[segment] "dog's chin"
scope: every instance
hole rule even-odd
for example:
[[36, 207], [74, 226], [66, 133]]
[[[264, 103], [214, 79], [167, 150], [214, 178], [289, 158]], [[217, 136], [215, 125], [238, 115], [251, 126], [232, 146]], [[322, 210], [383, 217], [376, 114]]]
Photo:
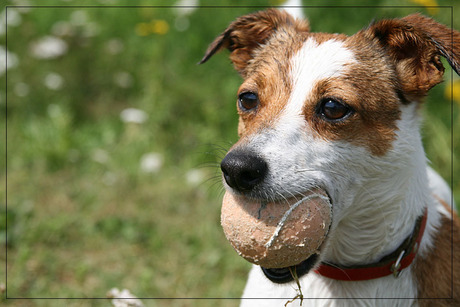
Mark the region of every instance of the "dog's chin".
[[294, 266], [282, 268], [266, 268], [262, 267], [262, 269], [267, 278], [271, 280], [272, 282], [281, 284], [289, 282], [293, 280], [293, 273], [299, 278], [304, 275], [308, 273], [312, 268], [314, 268], [319, 261], [319, 255], [315, 253], [299, 264]]

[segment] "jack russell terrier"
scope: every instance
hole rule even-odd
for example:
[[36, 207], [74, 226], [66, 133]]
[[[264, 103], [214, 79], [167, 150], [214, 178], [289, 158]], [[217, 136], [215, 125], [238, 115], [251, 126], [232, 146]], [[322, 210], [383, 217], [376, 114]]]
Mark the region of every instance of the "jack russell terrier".
[[[285, 11], [270, 9], [239, 17], [210, 45], [200, 63], [205, 63], [214, 53], [227, 48], [234, 66], [244, 80], [238, 91], [239, 139], [221, 163], [226, 190], [230, 193], [253, 200], [277, 202], [292, 196], [301, 195], [314, 188], [321, 188], [326, 192], [332, 205], [332, 220], [328, 234], [318, 251], [297, 265], [296, 284], [291, 268], [264, 268], [253, 265], [241, 302], [241, 306], [279, 306], [302, 291], [304, 304], [311, 306], [460, 306], [460, 235], [458, 217], [451, 211], [452, 201], [449, 187], [428, 165], [420, 136], [421, 108], [423, 99], [431, 88], [441, 82], [444, 71], [441, 57], [445, 58], [456, 73], [460, 73], [460, 33], [420, 14], [415, 14], [399, 19], [380, 20], [351, 36], [310, 32], [308, 22], [294, 18]], [[301, 305], [303, 300], [291, 301]]]

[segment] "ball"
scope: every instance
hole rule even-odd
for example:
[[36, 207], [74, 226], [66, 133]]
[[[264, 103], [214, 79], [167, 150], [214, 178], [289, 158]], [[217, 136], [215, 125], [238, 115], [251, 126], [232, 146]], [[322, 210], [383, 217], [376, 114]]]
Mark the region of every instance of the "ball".
[[298, 198], [294, 198], [273, 202], [263, 202], [249, 199], [245, 197], [233, 194], [227, 191], [224, 195], [221, 214], [221, 223], [226, 237], [238, 254], [250, 262], [266, 268], [283, 268], [299, 264], [318, 250], [326, 237], [331, 223], [332, 208], [328, 196], [323, 190], [315, 189]]

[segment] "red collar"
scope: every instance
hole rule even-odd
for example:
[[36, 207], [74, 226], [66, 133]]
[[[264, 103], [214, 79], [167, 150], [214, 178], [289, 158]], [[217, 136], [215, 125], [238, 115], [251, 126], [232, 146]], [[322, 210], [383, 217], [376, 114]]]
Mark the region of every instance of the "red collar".
[[413, 261], [417, 253], [425, 229], [427, 218], [427, 209], [425, 209], [424, 215], [418, 218], [412, 233], [394, 252], [386, 256], [376, 263], [348, 267], [332, 264], [323, 263], [313, 272], [332, 279], [346, 281], [361, 281], [379, 278], [390, 275], [398, 277], [401, 271], [409, 266]]

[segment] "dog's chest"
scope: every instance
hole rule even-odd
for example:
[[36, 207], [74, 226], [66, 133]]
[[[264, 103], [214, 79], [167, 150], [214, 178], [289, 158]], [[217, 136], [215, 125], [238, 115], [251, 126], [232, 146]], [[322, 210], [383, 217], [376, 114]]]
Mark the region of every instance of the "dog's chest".
[[[312, 272], [301, 278], [301, 290], [304, 298], [301, 306], [417, 306], [416, 301], [412, 298], [416, 297], [417, 289], [410, 270], [406, 270], [396, 279], [392, 276], [369, 281], [358, 282], [335, 281], [320, 276]], [[241, 303], [241, 307], [258, 306], [284, 306], [284, 304], [298, 295], [299, 293], [297, 286], [294, 282], [281, 285], [272, 283], [264, 276], [259, 267], [254, 266], [250, 272], [248, 282], [244, 291]], [[300, 299], [297, 299], [286, 306], [300, 306]], [[262, 300], [253, 299], [255, 298], [266, 298]]]

